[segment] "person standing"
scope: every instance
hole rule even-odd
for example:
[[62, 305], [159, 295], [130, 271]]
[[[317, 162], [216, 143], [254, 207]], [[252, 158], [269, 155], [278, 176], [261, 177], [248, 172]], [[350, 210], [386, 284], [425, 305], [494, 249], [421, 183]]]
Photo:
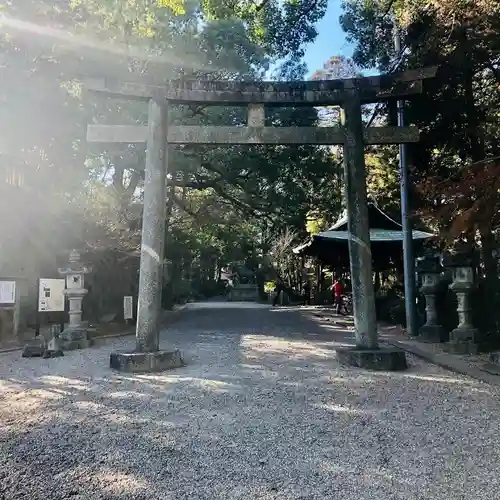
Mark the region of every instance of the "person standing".
[[304, 284], [303, 289], [303, 305], [310, 305], [311, 301], [311, 285], [308, 279]]
[[344, 288], [340, 280], [341, 279], [336, 278], [333, 284], [331, 289], [332, 293], [333, 302], [336, 307], [336, 313], [342, 315], [346, 314], [342, 311], [343, 307], [343, 298]]
[[286, 291], [285, 290], [284, 282], [279, 278], [278, 279], [276, 285], [275, 291], [275, 295], [272, 306], [276, 306], [277, 305], [279, 298], [282, 292]]

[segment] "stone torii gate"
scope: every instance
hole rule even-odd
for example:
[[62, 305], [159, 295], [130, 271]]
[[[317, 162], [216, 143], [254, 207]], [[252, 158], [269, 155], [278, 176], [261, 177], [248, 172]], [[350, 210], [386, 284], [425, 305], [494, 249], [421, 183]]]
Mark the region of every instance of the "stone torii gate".
[[[174, 81], [162, 86], [156, 86], [107, 80], [85, 82], [86, 90], [116, 97], [149, 102], [148, 126], [110, 125], [88, 125], [86, 141], [106, 143], [147, 143], [145, 175], [143, 221], [135, 352], [129, 353], [112, 353], [110, 360], [111, 367], [123, 371], [156, 371], [181, 366], [182, 360], [179, 351], [159, 351], [159, 317], [161, 302], [165, 225], [166, 173], [168, 169], [168, 144], [222, 144], [233, 145], [270, 144], [290, 144], [344, 145], [345, 195], [348, 214], [349, 246], [353, 300], [356, 348], [337, 350], [340, 361], [351, 365], [383, 369], [406, 369], [406, 360], [403, 351], [379, 347], [372, 276], [372, 263], [368, 223], [364, 144], [394, 144], [418, 142], [420, 132], [414, 127], [383, 127], [363, 128], [360, 105], [389, 99], [408, 98], [422, 91], [422, 80], [434, 76], [436, 68], [429, 68], [396, 74], [344, 80], [285, 82]], [[218, 126], [170, 126], [168, 120], [169, 103], [181, 104], [248, 106], [248, 125], [244, 127]], [[339, 105], [342, 110], [340, 127], [265, 127], [265, 108], [273, 106], [326, 106]]]

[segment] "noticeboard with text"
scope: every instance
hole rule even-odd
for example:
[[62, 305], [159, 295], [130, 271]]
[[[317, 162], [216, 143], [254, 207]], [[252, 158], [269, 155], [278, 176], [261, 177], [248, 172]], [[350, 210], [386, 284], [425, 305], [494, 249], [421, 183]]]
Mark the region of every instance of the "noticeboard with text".
[[65, 297], [64, 293], [65, 287], [65, 279], [51, 279], [41, 278], [39, 281], [39, 289], [38, 312], [64, 312], [65, 308]]
[[131, 296], [124, 296], [123, 306], [124, 314], [124, 319], [126, 320], [133, 319], [133, 297]]

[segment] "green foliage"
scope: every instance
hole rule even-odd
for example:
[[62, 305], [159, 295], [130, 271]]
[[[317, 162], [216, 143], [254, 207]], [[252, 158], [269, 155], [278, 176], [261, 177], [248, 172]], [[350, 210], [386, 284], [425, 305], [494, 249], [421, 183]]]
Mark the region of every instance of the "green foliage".
[[365, 158], [367, 173], [367, 192], [369, 197], [377, 202], [378, 205], [387, 209], [397, 209], [399, 205], [400, 194], [399, 175], [399, 167], [394, 147], [386, 147], [381, 147], [373, 148], [366, 154]]
[[[140, 221], [145, 149], [136, 145], [85, 145], [85, 123], [134, 124], [147, 123], [147, 107], [144, 103], [105, 98], [83, 93], [78, 78], [106, 76], [126, 80], [138, 79], [146, 83], [175, 78], [231, 79], [244, 80], [260, 79], [272, 64], [284, 79], [303, 79], [305, 69], [300, 60], [304, 45], [316, 38], [315, 23], [324, 14], [327, 0], [269, 0], [260, 7], [251, 0], [121, 0], [76, 0], [64, 2], [17, 0], [4, 9], [15, 25], [28, 22], [23, 29], [10, 29], [1, 44], [7, 67], [2, 69], [2, 91], [7, 95], [0, 147], [21, 158], [37, 191], [53, 204], [45, 217], [67, 222], [67, 239], [96, 251], [109, 247], [129, 254], [137, 251], [140, 240]], [[165, 300], [172, 302], [218, 291], [220, 273], [238, 261], [256, 268], [274, 244], [275, 237], [287, 228], [296, 231], [297, 243], [305, 234], [305, 220], [311, 208], [329, 213], [337, 209], [341, 201], [331, 194], [331, 183], [337, 178], [339, 163], [325, 149], [312, 146], [246, 147], [206, 147], [184, 146], [169, 150], [170, 187], [167, 203], [166, 267]], [[246, 110], [239, 108], [198, 108], [179, 106], [171, 108], [171, 122], [195, 125], [243, 125], [246, 121]], [[316, 109], [268, 109], [268, 124], [314, 126], [318, 119]], [[35, 221], [42, 204], [28, 216]], [[34, 171], [43, 173], [35, 183]]]
[[307, 213], [306, 226], [306, 230], [309, 235], [313, 236], [317, 234], [326, 229], [327, 222], [322, 214], [321, 214], [316, 211], [311, 211]]
[[[413, 188], [411, 201], [414, 211], [425, 217], [435, 228], [440, 229], [447, 245], [459, 236], [480, 244], [482, 261], [479, 272], [484, 292], [481, 311], [482, 318], [490, 318], [488, 330], [498, 336], [497, 293], [497, 263], [493, 253], [497, 245], [494, 235], [499, 226], [498, 165], [500, 137], [499, 93], [500, 77], [498, 55], [500, 48], [500, 4], [494, 1], [444, 0], [402, 0], [377, 2], [369, 0], [344, 0], [341, 22], [349, 40], [355, 44], [354, 60], [363, 67], [390, 71], [437, 65], [439, 69], [435, 78], [424, 83], [424, 93], [406, 105], [406, 120], [417, 125], [421, 131], [420, 143], [408, 147]], [[395, 183], [393, 177], [396, 155], [388, 156], [390, 148], [374, 148], [375, 156], [369, 157], [369, 189], [388, 204], [394, 199]], [[402, 33], [403, 57], [395, 57], [392, 40], [395, 22]], [[394, 108], [380, 110], [394, 121]]]

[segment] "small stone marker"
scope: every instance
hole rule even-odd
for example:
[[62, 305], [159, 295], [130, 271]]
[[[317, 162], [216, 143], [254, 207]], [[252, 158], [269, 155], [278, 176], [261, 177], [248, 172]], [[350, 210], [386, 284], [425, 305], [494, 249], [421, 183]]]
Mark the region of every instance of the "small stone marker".
[[42, 357], [46, 349], [46, 343], [42, 336], [31, 340], [24, 346], [22, 353], [22, 357]]
[[490, 353], [489, 359], [491, 363], [494, 363], [500, 366], [500, 351], [496, 351], [498, 352], [494, 352]]
[[489, 358], [489, 362], [484, 364], [483, 366], [483, 370], [491, 374], [496, 375], [500, 375], [500, 351], [498, 351], [490, 353]]
[[52, 338], [48, 343], [43, 336], [39, 336], [29, 341], [27, 345], [23, 348], [22, 357], [34, 357], [51, 358], [64, 356], [64, 354], [61, 348], [60, 335], [60, 329], [59, 325], [52, 325], [51, 330]]
[[55, 333], [53, 337], [49, 342], [45, 351], [43, 355], [44, 358], [48, 358], [59, 357], [63, 356], [64, 354], [61, 348], [61, 344], [58, 333]]

